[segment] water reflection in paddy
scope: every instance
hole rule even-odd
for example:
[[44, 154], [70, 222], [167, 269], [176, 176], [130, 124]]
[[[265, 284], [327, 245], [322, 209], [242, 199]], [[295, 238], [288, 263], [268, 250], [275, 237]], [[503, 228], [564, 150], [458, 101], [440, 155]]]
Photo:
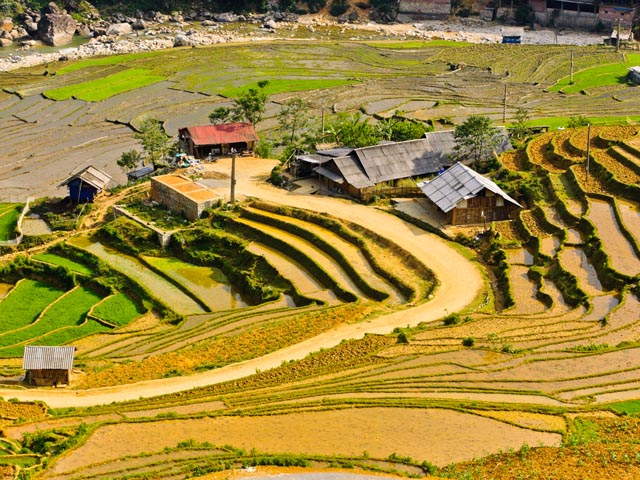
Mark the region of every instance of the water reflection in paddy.
[[95, 255], [111, 267], [131, 278], [174, 309], [178, 313], [183, 314], [204, 313], [204, 309], [193, 299], [166, 279], [152, 271], [136, 258], [122, 253], [85, 237], [74, 237], [69, 240], [70, 244], [87, 251]]
[[206, 266], [198, 266], [184, 262], [176, 258], [142, 257], [150, 264], [178, 282], [199, 298], [212, 310], [227, 310], [237, 308], [246, 307], [247, 303], [242, 298], [239, 292], [229, 284], [227, 278], [219, 269]]

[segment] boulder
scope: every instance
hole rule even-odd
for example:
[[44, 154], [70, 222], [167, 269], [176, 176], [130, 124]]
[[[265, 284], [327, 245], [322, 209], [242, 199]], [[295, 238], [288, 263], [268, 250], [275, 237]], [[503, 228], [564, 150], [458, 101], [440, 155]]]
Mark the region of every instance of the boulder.
[[23, 23], [24, 27], [30, 35], [36, 34], [38, 29], [38, 24], [36, 21], [32, 20], [28, 20]]
[[105, 34], [117, 36], [126, 35], [131, 33], [133, 29], [131, 24], [127, 23], [118, 23], [110, 25]]
[[237, 17], [235, 14], [231, 13], [222, 13], [214, 15], [214, 20], [218, 22], [224, 23], [228, 23], [237, 21]]
[[179, 34], [174, 38], [174, 42], [173, 47], [178, 47], [191, 46], [192, 42], [190, 38], [185, 34]]
[[[37, 32], [37, 36], [45, 43], [52, 46], [58, 46], [67, 44], [71, 42], [77, 27], [77, 22], [69, 15], [65, 13], [45, 13], [41, 18], [38, 24]], [[58, 7], [53, 4], [49, 4], [44, 11], [51, 10], [59, 11]]]
[[264, 22], [263, 27], [264, 28], [271, 30], [276, 30], [277, 28], [277, 24], [275, 20], [273, 19], [268, 19], [268, 20]]
[[0, 37], [0, 47], [7, 47], [12, 45], [13, 43], [14, 42], [10, 39], [12, 38], [3, 37]]
[[132, 26], [133, 30], [145, 30], [147, 27], [146, 22], [141, 18], [137, 18], [133, 21]]

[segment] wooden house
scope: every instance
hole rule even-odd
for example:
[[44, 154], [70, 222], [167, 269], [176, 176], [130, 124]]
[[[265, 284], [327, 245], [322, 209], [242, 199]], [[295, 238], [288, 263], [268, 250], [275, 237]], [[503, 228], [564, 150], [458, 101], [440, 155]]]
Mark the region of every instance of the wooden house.
[[239, 153], [252, 152], [259, 138], [251, 124], [247, 123], [230, 123], [227, 124], [195, 126], [180, 128], [178, 132], [178, 136], [180, 148], [188, 154], [196, 158], [202, 159], [209, 156], [222, 155], [227, 155], [231, 153], [232, 149]]
[[418, 186], [432, 203], [447, 216], [447, 221], [453, 225], [468, 224], [485, 224], [490, 222], [510, 219], [513, 213], [522, 206], [502, 190], [495, 183], [461, 163], [457, 163], [443, 173], [428, 181], [418, 183]]
[[75, 347], [69, 346], [25, 346], [22, 369], [26, 370], [25, 381], [26, 383], [37, 386], [49, 386], [68, 385], [70, 382], [71, 371], [73, 367], [73, 363], [75, 351]]
[[112, 182], [112, 177], [106, 173], [92, 166], [88, 166], [70, 177], [57, 187], [67, 186], [69, 191], [69, 196], [72, 202], [79, 203], [93, 202], [94, 198], [100, 193], [107, 188], [108, 184]]
[[[401, 142], [390, 142], [377, 145], [353, 149], [341, 148], [317, 152], [311, 155], [299, 155], [291, 167], [297, 173], [313, 172], [320, 177], [321, 189], [343, 193], [365, 201], [375, 194], [388, 194], [379, 188], [383, 185], [393, 187], [398, 180], [428, 176], [438, 173], [453, 164], [460, 153], [456, 150], [456, 143], [453, 130], [427, 133], [424, 138]], [[505, 127], [499, 127], [500, 142], [496, 149], [499, 153], [512, 148]], [[420, 191], [415, 189], [406, 193], [410, 196], [414, 193], [421, 195]], [[399, 190], [395, 195], [404, 196]]]

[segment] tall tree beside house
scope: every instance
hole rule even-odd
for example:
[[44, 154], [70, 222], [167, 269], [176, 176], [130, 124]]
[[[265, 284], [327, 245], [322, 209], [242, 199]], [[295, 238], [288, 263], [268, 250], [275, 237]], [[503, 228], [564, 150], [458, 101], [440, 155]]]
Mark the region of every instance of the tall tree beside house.
[[117, 160], [117, 163], [125, 173], [127, 173], [133, 170], [142, 162], [143, 158], [142, 154], [137, 150], [133, 149], [122, 153], [120, 159]]
[[246, 91], [241, 93], [233, 101], [233, 107], [218, 107], [211, 112], [208, 117], [210, 122], [214, 124], [221, 124], [231, 122], [249, 122], [254, 127], [262, 120], [265, 109], [267, 99], [267, 95], [264, 89], [269, 83], [268, 79], [258, 82], [258, 88], [250, 88]]
[[134, 133], [134, 137], [140, 141], [146, 154], [145, 163], [158, 164], [169, 154], [172, 148], [171, 138], [165, 132], [162, 122], [156, 119], [148, 119], [143, 122], [138, 133]]
[[241, 93], [234, 101], [234, 110], [242, 120], [249, 122], [254, 127], [262, 120], [266, 105], [267, 95], [264, 89], [269, 83], [266, 79], [258, 83], [258, 88], [250, 88], [245, 92]]
[[285, 148], [280, 158], [284, 161], [288, 160], [291, 156], [306, 151], [312, 150], [316, 142], [316, 132], [312, 130], [310, 112], [311, 104], [307, 101], [299, 97], [294, 97], [284, 103], [278, 115], [280, 141], [277, 143]]
[[379, 141], [379, 136], [376, 130], [361, 113], [357, 112], [356, 114], [350, 115], [344, 113], [338, 114], [336, 118], [328, 124], [326, 131], [326, 135], [327, 139], [343, 147], [356, 148], [367, 146], [374, 145]]
[[500, 141], [499, 130], [492, 126], [490, 118], [486, 116], [476, 115], [471, 115], [466, 121], [456, 127], [454, 133], [454, 137], [456, 144], [456, 149], [462, 161], [469, 160], [476, 164], [489, 160], [492, 152], [498, 145]]

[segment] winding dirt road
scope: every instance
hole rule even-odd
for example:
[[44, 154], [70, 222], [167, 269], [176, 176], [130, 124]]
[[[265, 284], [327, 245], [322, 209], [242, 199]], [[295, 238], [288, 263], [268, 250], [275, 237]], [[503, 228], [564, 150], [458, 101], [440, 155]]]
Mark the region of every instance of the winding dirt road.
[[[299, 194], [272, 187], [263, 181], [275, 163], [271, 161], [244, 158], [237, 162], [237, 192], [246, 196], [258, 197], [273, 202], [322, 212], [354, 222], [375, 231], [408, 250], [432, 270], [440, 282], [432, 300], [413, 308], [384, 315], [362, 323], [347, 325], [325, 332], [313, 338], [262, 357], [191, 376], [162, 379], [90, 390], [78, 390], [0, 389], [0, 396], [26, 401], [41, 400], [51, 407], [82, 407], [112, 403], [172, 393], [240, 378], [253, 374], [258, 370], [263, 371], [280, 366], [285, 361], [302, 359], [312, 352], [336, 346], [344, 339], [362, 338], [366, 333], [386, 334], [399, 327], [437, 320], [448, 313], [462, 310], [476, 299], [486, 285], [484, 278], [478, 267], [445, 241], [374, 207], [363, 206], [344, 199], [323, 196]], [[219, 160], [216, 164], [208, 167], [224, 172], [230, 171], [230, 160]]]

